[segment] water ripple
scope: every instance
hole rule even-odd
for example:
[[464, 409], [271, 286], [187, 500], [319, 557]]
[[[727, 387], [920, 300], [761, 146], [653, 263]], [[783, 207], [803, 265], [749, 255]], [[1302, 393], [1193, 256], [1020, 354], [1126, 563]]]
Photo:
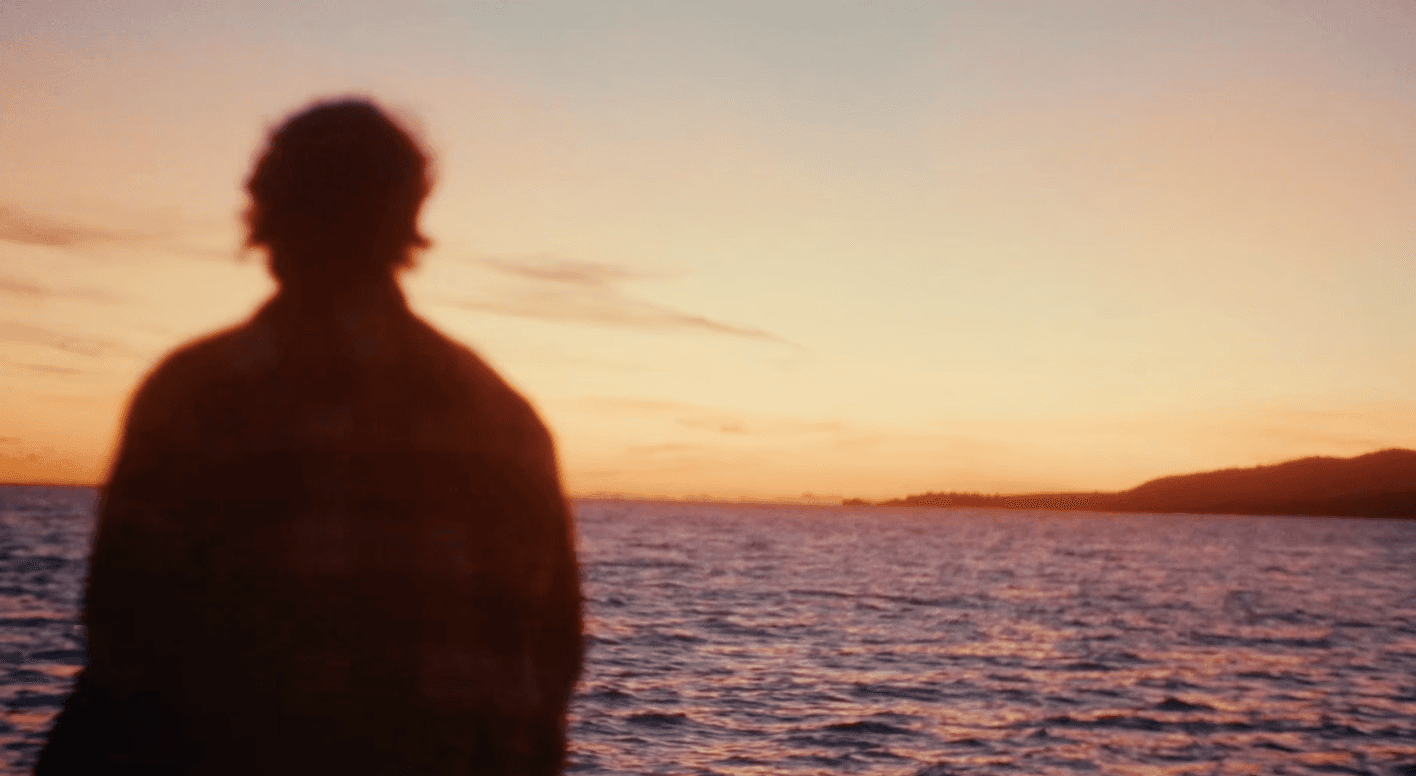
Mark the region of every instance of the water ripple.
[[[1341, 773], [1416, 775], [1416, 521], [1203, 516], [1052, 514], [1022, 511], [796, 508], [585, 502], [577, 507], [588, 618], [588, 661], [572, 711], [570, 772], [578, 774], [863, 774], [867, 775]], [[0, 755], [11, 773], [25, 773], [84, 656], [75, 621], [92, 523], [92, 490], [0, 487]]]
[[[586, 773], [843, 773], [918, 776], [990, 773], [1396, 773], [1415, 762], [1416, 674], [1416, 522], [1163, 515], [1095, 515], [963, 510], [861, 510], [587, 502], [579, 510], [590, 630], [616, 639], [595, 639], [572, 725], [575, 771]], [[655, 715], [655, 729], [603, 726], [605, 716]], [[694, 703], [674, 712], [650, 695], [667, 687]], [[651, 646], [617, 635], [640, 632], [675, 635]], [[652, 551], [634, 565], [635, 538], [651, 535]], [[607, 668], [634, 665], [632, 687]], [[671, 586], [656, 564], [675, 564]]]

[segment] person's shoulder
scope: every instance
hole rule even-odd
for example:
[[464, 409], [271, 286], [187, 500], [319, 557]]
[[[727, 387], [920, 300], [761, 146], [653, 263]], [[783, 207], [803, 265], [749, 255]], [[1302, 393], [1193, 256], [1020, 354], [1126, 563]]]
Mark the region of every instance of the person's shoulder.
[[146, 374], [130, 398], [124, 423], [124, 446], [147, 445], [160, 438], [169, 446], [197, 449], [201, 447], [202, 418], [210, 402], [208, 398], [222, 391], [221, 386], [231, 384], [231, 356], [250, 335], [250, 322], [206, 335], [179, 346], [168, 353]]
[[244, 361], [258, 360], [262, 336], [256, 323], [253, 319], [238, 325], [207, 334], [180, 345], [165, 355], [148, 374], [143, 388], [161, 388], [169, 384], [217, 380], [224, 375], [242, 367]]
[[132, 398], [130, 413], [141, 413], [144, 406], [175, 407], [188, 405], [213, 391], [228, 388], [250, 374], [261, 362], [273, 360], [275, 349], [269, 333], [261, 325], [260, 312], [239, 324], [204, 335], [178, 346], [162, 357], [140, 382]]
[[470, 347], [449, 337], [421, 319], [417, 318], [418, 349], [442, 365], [439, 370], [457, 383], [460, 392], [472, 399], [479, 407], [500, 414], [504, 420], [514, 420], [541, 427], [541, 421], [529, 402], [477, 353]]

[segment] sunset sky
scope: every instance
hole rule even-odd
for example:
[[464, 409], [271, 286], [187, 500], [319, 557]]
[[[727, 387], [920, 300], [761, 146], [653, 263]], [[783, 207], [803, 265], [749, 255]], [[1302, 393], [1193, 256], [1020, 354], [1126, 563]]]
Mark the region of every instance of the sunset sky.
[[593, 2], [285, 0], [234, 2], [14, 0], [0, 5], [0, 481], [101, 482], [130, 390], [160, 356], [188, 338], [240, 321], [274, 289], [258, 253], [241, 251], [242, 184], [269, 128], [316, 97], [366, 93], [401, 115], [435, 153], [438, 181], [422, 221], [434, 244], [403, 284], [417, 313], [478, 351], [536, 404], [556, 436], [570, 493], [719, 498], [887, 497], [932, 490], [1126, 489], [1154, 476], [1416, 445], [1416, 9], [1412, 0], [1082, 0]]

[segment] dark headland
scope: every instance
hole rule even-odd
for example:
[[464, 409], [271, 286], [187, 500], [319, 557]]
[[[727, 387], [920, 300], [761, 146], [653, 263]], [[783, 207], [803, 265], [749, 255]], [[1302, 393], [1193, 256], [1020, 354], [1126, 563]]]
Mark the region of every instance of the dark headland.
[[[1416, 450], [1387, 449], [1351, 458], [1309, 457], [1272, 465], [1161, 477], [1129, 490], [1113, 493], [1047, 493], [1008, 495], [988, 495], [976, 493], [926, 493], [878, 502], [877, 506], [976, 507], [1117, 512], [1378, 517], [1416, 518]], [[847, 499], [845, 505], [867, 505], [862, 499]]]

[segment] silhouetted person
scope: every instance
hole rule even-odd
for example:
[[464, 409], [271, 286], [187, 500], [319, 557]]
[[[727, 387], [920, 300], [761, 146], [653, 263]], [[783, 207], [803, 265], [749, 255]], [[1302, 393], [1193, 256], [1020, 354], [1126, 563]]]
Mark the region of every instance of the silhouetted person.
[[529, 405], [472, 352], [444, 337], [409, 312], [394, 275], [425, 242], [415, 223], [429, 184], [426, 157], [408, 134], [367, 101], [316, 103], [276, 131], [250, 177], [249, 243], [266, 248], [280, 290], [248, 323], [177, 349], [154, 370], [133, 399], [116, 462], [103, 497], [84, 609], [90, 660], [40, 756], [36, 774], [554, 774], [562, 768], [565, 709], [581, 663], [580, 599], [570, 517], [560, 488], [551, 438]]

